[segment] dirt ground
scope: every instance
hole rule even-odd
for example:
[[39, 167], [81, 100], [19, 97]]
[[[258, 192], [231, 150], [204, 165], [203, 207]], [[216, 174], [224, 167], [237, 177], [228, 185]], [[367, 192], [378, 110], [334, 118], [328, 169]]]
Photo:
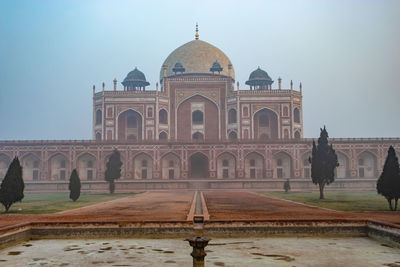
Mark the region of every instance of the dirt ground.
[[0, 214], [0, 226], [12, 225], [17, 223], [30, 222], [98, 222], [120, 222], [127, 221], [131, 222], [152, 221], [184, 221], [190, 209], [194, 191], [164, 191], [160, 192], [147, 192], [133, 196], [101, 203], [85, 207], [53, 214], [44, 214], [40, 215], [32, 214]]
[[[31, 215], [27, 214], [0, 214], [0, 228], [26, 222], [132, 222], [155, 221], [167, 222], [178, 221], [185, 221], [190, 209], [194, 191], [153, 191], [90, 206], [54, 214]], [[377, 212], [359, 213], [341, 212], [318, 208], [264, 196], [252, 192], [242, 191], [235, 192], [229, 191], [203, 191], [211, 221], [254, 220], [309, 220], [332, 219], [371, 219], [400, 224], [400, 212]]]
[[371, 219], [400, 224], [400, 212], [371, 212], [359, 213], [335, 211], [321, 208], [313, 207], [289, 201], [267, 197], [256, 193], [240, 191], [238, 192], [226, 192], [204, 191], [203, 193], [205, 198], [210, 216], [210, 220], [220, 221], [239, 220], [306, 220], [329, 219]]

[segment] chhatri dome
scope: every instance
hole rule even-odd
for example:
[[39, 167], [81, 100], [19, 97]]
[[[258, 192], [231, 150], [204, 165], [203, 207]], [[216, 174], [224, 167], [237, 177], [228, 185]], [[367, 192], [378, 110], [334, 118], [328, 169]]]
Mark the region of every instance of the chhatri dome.
[[[185, 69], [184, 74], [210, 74], [214, 73], [210, 69], [213, 65], [217, 61], [222, 69], [218, 74], [228, 76], [229, 70], [228, 65], [232, 65], [231, 61], [225, 54], [225, 53], [218, 48], [204, 41], [198, 39], [198, 30], [196, 24], [196, 31], [195, 40], [189, 42], [175, 49], [166, 59], [163, 64], [166, 66], [166, 76], [170, 76], [175, 75], [174, 68], [177, 61]], [[235, 80], [235, 75], [233, 67], [230, 71], [230, 76]], [[161, 67], [160, 76], [161, 81], [163, 77], [163, 67]]]

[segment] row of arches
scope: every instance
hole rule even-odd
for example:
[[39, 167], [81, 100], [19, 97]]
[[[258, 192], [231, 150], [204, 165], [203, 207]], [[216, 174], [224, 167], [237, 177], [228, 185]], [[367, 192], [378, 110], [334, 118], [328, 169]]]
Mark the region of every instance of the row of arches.
[[[117, 135], [119, 140], [141, 140], [142, 136], [143, 120], [142, 115], [133, 109], [129, 109], [119, 114], [117, 121], [118, 121], [118, 131]], [[279, 138], [279, 128], [278, 115], [270, 109], [264, 108], [255, 113], [254, 118], [254, 122], [255, 138], [263, 140], [273, 138]], [[193, 111], [191, 120], [194, 125], [204, 124], [204, 113], [199, 110]], [[168, 125], [168, 112], [164, 109], [160, 109], [158, 119], [160, 125]], [[228, 124], [237, 123], [237, 112], [235, 108], [231, 108], [228, 112]], [[100, 125], [102, 122], [102, 112], [99, 108], [96, 112], [95, 121], [95, 125]], [[295, 123], [300, 123], [300, 110], [296, 107], [293, 112], [293, 118]], [[284, 128], [282, 136], [284, 138], [290, 138], [289, 131]], [[299, 131], [295, 131], [293, 135], [294, 139], [302, 137]], [[95, 135], [96, 140], [101, 140], [102, 138], [101, 134], [98, 131]], [[164, 134], [159, 139], [163, 140], [165, 138]], [[284, 111], [288, 108], [284, 107]], [[283, 115], [285, 117], [285, 111]]]
[[[57, 153], [49, 158], [47, 164], [48, 167], [46, 180], [65, 180], [69, 179], [71, 168], [71, 163], [65, 154]], [[293, 177], [293, 160], [290, 154], [282, 151], [273, 155], [268, 171], [273, 173], [268, 174], [268, 177], [277, 178], [289, 178]], [[143, 152], [132, 158], [130, 175], [124, 175], [134, 179], [153, 179], [154, 160], [150, 155]], [[243, 176], [246, 178], [257, 179], [266, 177], [265, 157], [261, 154], [257, 152], [249, 152], [244, 158], [244, 171]], [[216, 157], [216, 178], [231, 179], [238, 177], [237, 168], [237, 159], [235, 155], [229, 152], [223, 152]], [[173, 152], [169, 152], [161, 157], [160, 166], [161, 170], [160, 174], [162, 179], [177, 179], [181, 178], [181, 171], [182, 165], [180, 157]], [[377, 171], [377, 159], [376, 155], [369, 151], [364, 151], [357, 156], [357, 173], [359, 178], [376, 178], [378, 174]], [[95, 180], [97, 176], [97, 171], [98, 163], [96, 157], [89, 153], [84, 153], [77, 157], [75, 165], [82, 180]], [[189, 177], [194, 179], [205, 178], [209, 178], [209, 169], [210, 159], [203, 153], [199, 152], [189, 156]], [[32, 153], [28, 153], [20, 158], [23, 169], [24, 180], [40, 180], [43, 165], [39, 157]], [[350, 170], [350, 161], [346, 154], [336, 150], [338, 156], [339, 166], [336, 170], [336, 178], [347, 178], [351, 177]], [[308, 160], [311, 154], [306, 152], [301, 159], [302, 178], [310, 178], [311, 174], [310, 165]], [[0, 178], [4, 178], [11, 160], [6, 154], [0, 154]], [[106, 155], [104, 162], [100, 162], [105, 164], [108, 159]], [[123, 158], [122, 157], [122, 161], [127, 164]]]

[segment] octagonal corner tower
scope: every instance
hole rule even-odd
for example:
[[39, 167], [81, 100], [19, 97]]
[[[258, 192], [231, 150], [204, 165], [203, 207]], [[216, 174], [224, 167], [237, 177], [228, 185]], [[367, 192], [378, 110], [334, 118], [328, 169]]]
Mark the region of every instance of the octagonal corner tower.
[[[225, 53], [218, 48], [204, 41], [196, 39], [192, 41], [188, 42], [177, 48], [167, 57], [162, 66], [160, 72], [160, 82], [163, 77], [163, 66], [166, 65], [166, 77], [174, 75], [174, 68], [177, 63], [183, 67], [185, 74], [211, 74], [211, 70], [213, 63], [218, 62], [222, 69], [218, 74], [228, 76], [235, 80], [235, 75], [232, 63]], [[228, 68], [229, 64], [232, 68], [229, 75]]]

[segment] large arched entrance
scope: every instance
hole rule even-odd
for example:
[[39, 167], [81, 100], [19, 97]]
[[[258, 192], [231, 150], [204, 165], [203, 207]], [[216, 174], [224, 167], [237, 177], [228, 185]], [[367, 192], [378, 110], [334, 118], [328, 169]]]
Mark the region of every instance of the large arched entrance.
[[274, 139], [278, 138], [278, 117], [276, 113], [269, 109], [265, 108], [263, 108], [255, 113], [254, 118], [254, 126], [255, 138], [258, 139], [266, 139], [270, 138]]
[[190, 157], [190, 178], [208, 178], [208, 159], [204, 154], [200, 153], [196, 153]]
[[142, 116], [137, 112], [130, 109], [126, 111], [125, 111], [119, 115], [118, 120], [118, 140], [142, 140]]

